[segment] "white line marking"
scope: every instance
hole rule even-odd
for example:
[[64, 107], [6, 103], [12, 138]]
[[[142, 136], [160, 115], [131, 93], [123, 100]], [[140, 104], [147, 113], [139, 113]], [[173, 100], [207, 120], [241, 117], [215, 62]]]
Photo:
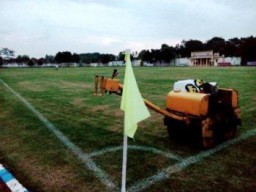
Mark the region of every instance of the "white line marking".
[[174, 173], [180, 172], [189, 166], [193, 164], [197, 163], [201, 161], [207, 157], [216, 153], [232, 145], [236, 144], [241, 141], [245, 140], [250, 137], [256, 135], [256, 129], [253, 129], [248, 131], [239, 137], [221, 144], [214, 148], [206, 151], [200, 152], [199, 154], [192, 156], [186, 158], [180, 162], [161, 170], [155, 175], [142, 180], [139, 182], [130, 187], [127, 191], [133, 192], [140, 191], [144, 190], [157, 182], [167, 179]]
[[16, 92], [8, 85], [1, 79], [0, 78], [0, 82], [17, 97], [23, 102], [28, 109], [30, 109], [49, 130], [54, 133], [57, 138], [68, 148], [82, 161], [87, 168], [95, 173], [96, 177], [98, 177], [101, 181], [103, 183], [111, 190], [117, 190], [117, 186], [116, 185], [112, 180], [109, 175], [99, 168], [90, 157], [86, 154], [77, 146], [73, 143], [60, 131], [48, 120], [37, 110], [27, 101], [19, 94]]
[[[170, 159], [174, 159], [178, 161], [180, 161], [183, 159], [177, 155], [171, 154], [173, 153], [164, 152], [155, 148], [151, 147], [140, 146], [134, 145], [128, 145], [128, 149], [133, 150], [137, 150], [149, 152], [161, 155], [166, 157]], [[107, 148], [88, 154], [89, 157], [99, 156], [105, 154], [105, 153], [114, 152], [120, 150], [124, 149], [123, 148], [122, 146], [117, 146], [119, 147], [115, 147]]]

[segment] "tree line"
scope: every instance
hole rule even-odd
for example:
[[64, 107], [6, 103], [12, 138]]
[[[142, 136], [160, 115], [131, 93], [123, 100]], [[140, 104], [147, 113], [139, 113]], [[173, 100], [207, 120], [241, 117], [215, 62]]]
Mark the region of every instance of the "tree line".
[[242, 64], [245, 65], [249, 61], [256, 61], [256, 37], [250, 36], [252, 37], [240, 38], [234, 38], [227, 40], [220, 37], [215, 37], [205, 42], [198, 40], [184, 40], [179, 44], [175, 46], [168, 46], [167, 44], [163, 44], [160, 49], [142, 50], [139, 54], [139, 58], [144, 61], [153, 62], [157, 61], [170, 62], [170, 60], [175, 58], [190, 57], [192, 51], [202, 51], [213, 50], [213, 52], [218, 53], [227, 57], [242, 57]]
[[[167, 63], [176, 58], [189, 57], [192, 51], [201, 51], [212, 50], [216, 53], [218, 53], [227, 57], [231, 57], [233, 56], [242, 58], [242, 65], [246, 65], [247, 61], [256, 61], [256, 37], [250, 36], [251, 37], [239, 38], [234, 38], [227, 40], [220, 37], [215, 37], [205, 42], [196, 39], [184, 40], [181, 43], [174, 46], [170, 46], [167, 44], [162, 44], [161, 49], [147, 49], [140, 51], [137, 55], [132, 55], [132, 59], [139, 59], [145, 62], [155, 63], [156, 62], [165, 62]], [[111, 61], [120, 60], [124, 60], [124, 54], [125, 53], [121, 52], [117, 55], [110, 54], [92, 53], [82, 53], [80, 54], [68, 52], [70, 51], [58, 52], [55, 56], [47, 55], [43, 58], [31, 58], [27, 55], [18, 55], [15, 59], [14, 55], [14, 51], [7, 48], [2, 48], [0, 51], [0, 66], [5, 62], [12, 63], [25, 63], [31, 66], [36, 64], [41, 65], [45, 63], [83, 63], [87, 64], [94, 63], [99, 63], [106, 64]]]

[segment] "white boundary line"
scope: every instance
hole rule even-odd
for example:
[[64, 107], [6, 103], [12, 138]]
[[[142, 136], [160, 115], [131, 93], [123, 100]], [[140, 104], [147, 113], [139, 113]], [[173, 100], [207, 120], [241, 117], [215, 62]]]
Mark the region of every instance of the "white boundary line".
[[[170, 159], [173, 159], [178, 161], [182, 161], [182, 158], [177, 155], [171, 154], [173, 153], [164, 152], [155, 148], [151, 147], [142, 146], [132, 145], [128, 145], [128, 149], [133, 150], [137, 150], [149, 152], [161, 155], [166, 157]], [[105, 153], [114, 152], [120, 150], [124, 149], [123, 148], [122, 146], [117, 146], [119, 147], [111, 147], [107, 148], [88, 154], [89, 157], [99, 156], [105, 154]]]
[[95, 173], [96, 177], [100, 179], [102, 183], [103, 183], [111, 190], [117, 190], [117, 188], [116, 184], [115, 184], [107, 173], [100, 169], [88, 155], [89, 154], [84, 153], [81, 148], [80, 148], [73, 143], [60, 131], [48, 120], [38, 111], [27, 101], [19, 94], [16, 92], [8, 85], [1, 79], [0, 78], [0, 82], [10, 91], [25, 104], [25, 106], [33, 112], [38, 118], [48, 129], [49, 130], [54, 133], [57, 138], [69, 149], [82, 161], [87, 168]]

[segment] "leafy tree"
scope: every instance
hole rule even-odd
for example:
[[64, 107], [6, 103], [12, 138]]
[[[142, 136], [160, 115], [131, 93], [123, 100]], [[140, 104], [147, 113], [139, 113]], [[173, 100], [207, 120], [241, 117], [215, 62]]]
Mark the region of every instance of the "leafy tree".
[[85, 53], [78, 55], [80, 56], [80, 60], [81, 62], [89, 64], [92, 63], [98, 62], [100, 58], [99, 59], [100, 55], [99, 53]]
[[192, 51], [202, 51], [204, 47], [203, 48], [203, 43], [201, 41], [197, 40], [190, 40], [185, 42], [186, 54], [187, 57], [190, 57]]
[[151, 62], [153, 59], [153, 57], [150, 51], [148, 50], [142, 50], [139, 54], [138, 58], [142, 60], [142, 61]]
[[115, 56], [111, 54], [101, 54], [100, 57], [100, 61], [104, 64], [106, 64], [111, 61], [115, 60]]
[[124, 52], [120, 52], [117, 57], [118, 60], [120, 61], [124, 61], [125, 56]]
[[4, 65], [3, 64], [3, 59], [4, 58], [0, 57], [0, 66]]
[[241, 46], [242, 41], [240, 40], [242, 39], [240, 39], [236, 37], [236, 38], [229, 39], [228, 42], [234, 46], [234, 47], [238, 47]]
[[213, 37], [213, 38], [207, 41], [205, 46], [206, 50], [214, 50], [212, 51], [217, 52], [221, 54], [224, 54], [225, 46], [225, 39], [224, 39], [220, 37]]
[[4, 60], [5, 59], [9, 59], [14, 57], [15, 56], [14, 52], [15, 53], [13, 50], [6, 48], [2, 48], [0, 51], [0, 56], [2, 56]]
[[143, 59], [146, 52], [146, 50], [142, 50], [138, 55], [138, 59], [144, 60]]
[[42, 58], [41, 58], [37, 60], [37, 64], [40, 66], [44, 64], [45, 62], [46, 64], [46, 59]]
[[151, 49], [151, 53], [152, 57], [151, 62], [153, 62], [153, 63], [157, 61], [162, 61], [162, 57], [161, 50], [155, 49]]
[[179, 58], [181, 57], [185, 57], [187, 54], [186, 49], [184, 44], [176, 44], [175, 49], [174, 47], [176, 55], [175, 56]]
[[176, 53], [175, 52], [175, 48], [173, 47], [171, 47], [166, 44], [162, 44], [161, 48], [160, 52], [161, 50], [161, 57], [162, 57], [161, 59], [166, 62], [170, 62], [171, 59], [175, 58]]
[[45, 62], [48, 63], [55, 63], [55, 59], [54, 61], [55, 57], [51, 55], [46, 55], [45, 58]]
[[73, 59], [72, 57], [73, 62], [78, 63], [80, 62], [80, 56], [77, 54], [75, 53], [72, 55]]
[[58, 63], [68, 63], [73, 62], [73, 59], [72, 54], [68, 51], [64, 51], [66, 52], [58, 52], [55, 57], [55, 61]]
[[245, 65], [248, 61], [256, 61], [256, 37], [250, 36], [252, 37], [244, 38], [240, 39], [242, 40], [241, 47], [242, 63], [243, 64]]
[[35, 63], [33, 59], [29, 59], [28, 63], [27, 63], [31, 68]]
[[16, 62], [20, 64], [23, 63], [28, 64], [28, 63], [30, 60], [29, 56], [25, 55], [22, 56], [20, 55], [16, 58]]

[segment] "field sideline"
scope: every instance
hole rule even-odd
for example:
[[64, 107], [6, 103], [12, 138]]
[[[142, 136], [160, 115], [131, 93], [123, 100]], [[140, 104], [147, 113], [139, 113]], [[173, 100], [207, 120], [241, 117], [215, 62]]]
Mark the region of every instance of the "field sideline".
[[[94, 80], [94, 74], [110, 76], [114, 68], [61, 68], [57, 70], [50, 68], [0, 69], [0, 163], [7, 167], [26, 188], [32, 191], [108, 191], [119, 190], [121, 183], [122, 144], [123, 114], [120, 109], [120, 97], [115, 95], [93, 96]], [[147, 68], [139, 67], [134, 69], [138, 84], [143, 97], [164, 108], [166, 95], [172, 88], [174, 82], [181, 79], [196, 78], [218, 82], [219, 87], [234, 88], [239, 92], [239, 104], [242, 111], [242, 123], [236, 141], [209, 155], [173, 173], [174, 168], [168, 169], [182, 162], [197, 155], [209, 153], [189, 143], [177, 141], [169, 138], [166, 129], [163, 124], [162, 116], [151, 111], [151, 118], [139, 124], [139, 128], [135, 136], [135, 141], [129, 140], [127, 183], [128, 191], [254, 191], [256, 187], [256, 156], [254, 155], [256, 142], [256, 137], [254, 133], [256, 129], [256, 67], [229, 67], [197, 68], [193, 67], [169, 68]], [[117, 68], [119, 73], [118, 77], [122, 82], [124, 74], [124, 68]], [[152, 180], [164, 170], [164, 179]]]

